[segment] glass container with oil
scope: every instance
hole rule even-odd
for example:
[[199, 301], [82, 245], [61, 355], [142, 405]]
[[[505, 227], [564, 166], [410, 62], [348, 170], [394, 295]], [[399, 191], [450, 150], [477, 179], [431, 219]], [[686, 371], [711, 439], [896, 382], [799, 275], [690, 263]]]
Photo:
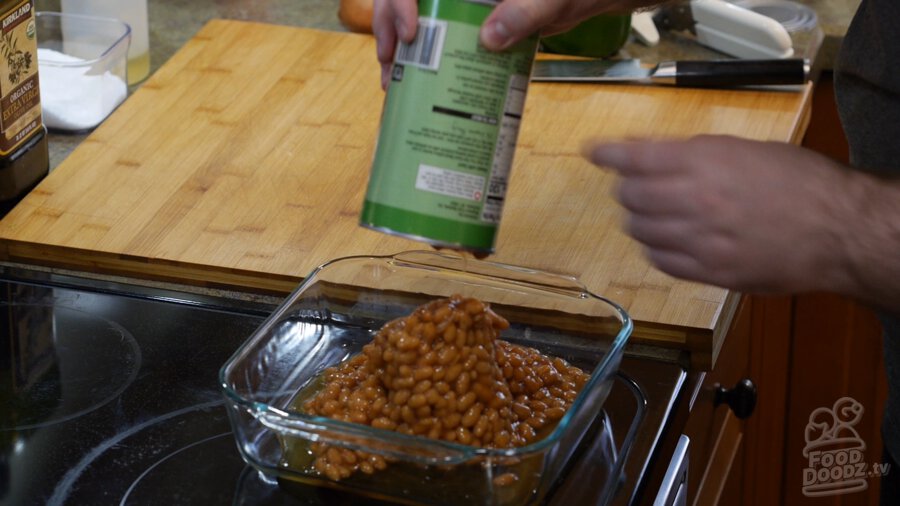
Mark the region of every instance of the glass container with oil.
[[0, 0], [0, 217], [7, 212], [49, 172], [49, 157], [46, 130], [42, 122], [38, 74], [37, 45], [34, 5], [32, 0]]
[[150, 64], [148, 14], [147, 0], [61, 0], [61, 12], [99, 17], [108, 17], [120, 19], [130, 26], [132, 35], [127, 58], [127, 81], [129, 86], [141, 82], [149, 75]]

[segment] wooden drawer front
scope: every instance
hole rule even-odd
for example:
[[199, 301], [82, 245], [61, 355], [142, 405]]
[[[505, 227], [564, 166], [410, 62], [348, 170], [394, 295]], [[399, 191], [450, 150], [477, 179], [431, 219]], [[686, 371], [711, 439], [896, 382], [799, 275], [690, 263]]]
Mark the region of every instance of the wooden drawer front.
[[688, 484], [689, 504], [704, 505], [717, 503], [730, 473], [738, 467], [735, 458], [739, 451], [745, 423], [736, 416], [728, 405], [714, 406], [716, 388], [720, 385], [731, 390], [740, 380], [749, 377], [750, 326], [751, 302], [745, 298], [740, 305], [714, 370], [707, 373], [691, 391], [694, 396], [684, 433], [691, 439]]

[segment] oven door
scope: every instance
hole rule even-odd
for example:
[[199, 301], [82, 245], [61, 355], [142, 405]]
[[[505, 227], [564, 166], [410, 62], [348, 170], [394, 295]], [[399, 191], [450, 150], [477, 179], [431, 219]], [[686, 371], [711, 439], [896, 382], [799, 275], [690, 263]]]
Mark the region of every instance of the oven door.
[[682, 434], [679, 439], [663, 480], [654, 502], [654, 506], [685, 506], [687, 502], [689, 447], [690, 440], [688, 436]]

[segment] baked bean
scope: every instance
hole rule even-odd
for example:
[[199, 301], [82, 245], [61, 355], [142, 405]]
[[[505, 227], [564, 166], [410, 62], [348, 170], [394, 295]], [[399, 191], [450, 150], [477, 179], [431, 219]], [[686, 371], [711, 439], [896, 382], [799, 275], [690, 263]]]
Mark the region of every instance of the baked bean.
[[524, 386], [527, 392], [531, 394], [535, 394], [544, 384], [537, 378], [533, 376], [529, 375], [524, 378], [523, 381]]
[[456, 435], [457, 441], [464, 445], [468, 445], [472, 443], [472, 437], [470, 433], [465, 427], [461, 426], [457, 428]]
[[525, 424], [526, 423], [536, 430], [540, 429], [544, 426], [546, 422], [544, 417], [540, 415], [535, 415], [525, 420]]
[[394, 404], [398, 406], [402, 406], [407, 403], [411, 395], [411, 391], [403, 389], [405, 390], [396, 390], [393, 399]]
[[415, 363], [418, 355], [415, 351], [405, 351], [397, 354], [395, 359], [398, 363], [403, 364], [411, 364]]
[[[432, 321], [428, 321], [422, 328], [422, 335], [426, 340], [429, 343], [433, 342], [437, 334], [437, 330], [436, 327]], [[430, 313], [427, 313], [429, 316], [430, 318]]]
[[456, 336], [457, 328], [452, 325], [445, 327], [442, 337], [446, 343], [456, 343]]
[[356, 464], [357, 460], [357, 456], [355, 452], [346, 448], [341, 451], [341, 455], [343, 462], [350, 464]]
[[447, 404], [447, 400], [443, 398], [436, 388], [430, 389], [424, 394], [427, 402], [432, 405], [439, 407], [443, 407]]
[[384, 470], [386, 467], [386, 463], [383, 457], [376, 455], [370, 455], [369, 460], [375, 469], [380, 470]]
[[418, 338], [413, 336], [405, 335], [398, 339], [397, 344], [398, 349], [406, 351], [414, 349], [418, 347], [420, 343]]
[[456, 333], [455, 345], [459, 348], [464, 347], [468, 341], [468, 331], [462, 330], [468, 327], [462, 327]]
[[[372, 426], [376, 428], [481, 447], [506, 448], [525, 445], [535, 440], [560, 419], [588, 378], [587, 374], [558, 357], [547, 357], [536, 350], [500, 340], [499, 333], [510, 325], [482, 301], [457, 295], [421, 306], [408, 316], [386, 323], [360, 354], [322, 372], [324, 386], [310, 399], [301, 404], [308, 413]], [[333, 480], [344, 479], [357, 470], [369, 474], [387, 467], [384, 457], [314, 443], [311, 447], [314, 457], [313, 469]], [[494, 479], [498, 486], [518, 480], [516, 474], [506, 473]]]
[[415, 422], [417, 418], [411, 407], [407, 404], [400, 408], [401, 412], [401, 417], [406, 424], [411, 424]]
[[472, 390], [476, 395], [479, 401], [483, 403], [491, 402], [490, 401], [493, 396], [494, 392], [490, 389], [492, 388], [486, 387], [483, 383], [479, 382], [472, 385]]
[[438, 354], [438, 362], [442, 365], [446, 366], [455, 362], [459, 355], [458, 349], [454, 347], [444, 347]]
[[424, 365], [417, 368], [413, 376], [415, 380], [420, 382], [424, 380], [428, 380], [432, 379], [435, 375], [435, 369], [428, 365]]
[[518, 481], [518, 477], [515, 473], [508, 472], [495, 477], [492, 482], [494, 486], [501, 487], [512, 485]]
[[472, 325], [473, 321], [471, 315], [467, 313], [463, 312], [464, 313], [457, 313], [456, 321], [461, 329], [465, 330], [469, 329]]
[[526, 419], [532, 416], [532, 411], [529, 407], [522, 403], [517, 402], [512, 404], [512, 409], [518, 416], [519, 419]]
[[449, 391], [442, 396], [446, 402], [446, 412], [451, 413], [447, 416], [452, 416], [452, 414], [456, 413], [458, 408], [458, 402], [455, 393], [451, 391]]
[[463, 395], [469, 392], [470, 380], [470, 374], [460, 374], [456, 381], [455, 386], [455, 392], [459, 395]]
[[478, 399], [475, 393], [470, 391], [461, 396], [458, 401], [457, 405], [458, 411], [464, 411], [468, 410], [471, 405]]
[[469, 408], [463, 416], [461, 422], [464, 427], [469, 428], [473, 426], [479, 418], [482, 408], [480, 404], [474, 404]]
[[416, 383], [412, 377], [398, 377], [393, 380], [391, 387], [394, 389], [410, 389], [414, 387]]
[[478, 438], [483, 438], [490, 425], [491, 425], [487, 417], [483, 416], [477, 419], [473, 429], [473, 434]]
[[563, 417], [565, 413], [565, 409], [561, 407], [551, 407], [544, 412], [548, 419], [553, 420], [557, 420]]
[[375, 399], [374, 399], [372, 403], [370, 412], [376, 415], [382, 412], [387, 404], [387, 399], [384, 397], [380, 397]]
[[432, 384], [430, 380], [424, 380], [417, 383], [413, 388], [413, 393], [422, 393], [426, 392], [432, 388]]
[[355, 423], [364, 424], [368, 422], [370, 418], [365, 411], [357, 411], [355, 410], [350, 412], [349, 420]]
[[535, 436], [535, 432], [533, 427], [526, 423], [520, 423], [517, 427], [519, 434], [527, 441], [532, 440]]
[[513, 371], [513, 378], [517, 384], [521, 384], [527, 376], [527, 371], [523, 368], [521, 364], [518, 366], [514, 366], [515, 368]]
[[325, 463], [323, 467], [324, 467], [323, 473], [330, 479], [334, 481], [339, 481], [341, 478], [340, 472], [336, 464]]
[[529, 403], [530, 408], [535, 411], [542, 412], [546, 410], [547, 408], [547, 404], [539, 400], [534, 400]]
[[412, 408], [418, 408], [425, 405], [427, 401], [425, 395], [420, 393], [416, 393], [410, 397], [408, 402], [408, 406]]
[[454, 364], [448, 368], [445, 376], [445, 380], [449, 382], [453, 382], [457, 380], [457, 379], [463, 371], [463, 367], [462, 364]]

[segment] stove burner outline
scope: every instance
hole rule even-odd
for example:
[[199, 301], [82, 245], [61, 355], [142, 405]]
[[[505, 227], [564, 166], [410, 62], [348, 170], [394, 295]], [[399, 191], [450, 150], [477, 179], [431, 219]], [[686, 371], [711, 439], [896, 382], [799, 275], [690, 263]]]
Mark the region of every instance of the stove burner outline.
[[[0, 431], [21, 431], [41, 428], [69, 421], [101, 408], [121, 395], [135, 379], [142, 364], [142, 355], [140, 347], [132, 334], [125, 328], [114, 321], [82, 310], [60, 305], [3, 303], [0, 307], [19, 308], [27, 315], [29, 310], [49, 312], [52, 316], [50, 319], [53, 329], [42, 329], [50, 334], [43, 338], [51, 338], [53, 358], [48, 357], [49, 349], [38, 350], [38, 357], [29, 356], [28, 350], [22, 350], [22, 356], [11, 357], [17, 362], [14, 366], [24, 369], [21, 373], [27, 381], [41, 382], [42, 380], [28, 377], [35, 373], [28, 368], [38, 362], [34, 369], [51, 368], [60, 364], [76, 363], [85, 356], [92, 356], [92, 353], [82, 353], [85, 343], [60, 342], [67, 340], [76, 340], [80, 337], [77, 325], [81, 321], [85, 321], [84, 327], [98, 328], [92, 321], [100, 321], [117, 335], [89, 335], [92, 339], [101, 341], [105, 345], [114, 341], [120, 346], [123, 353], [130, 353], [127, 375], [119, 386], [98, 400], [90, 399], [87, 406], [65, 414], [65, 392], [59, 393], [62, 401], [52, 409], [49, 418], [38, 422], [18, 424], [8, 427], [0, 426]], [[28, 322], [26, 317], [25, 335], [21, 336], [14, 335], [7, 338], [33, 339], [40, 340], [40, 336], [33, 335], [41, 332], [40, 324]], [[69, 386], [84, 378], [63, 378]], [[72, 325], [73, 330], [59, 328], [58, 321]], [[64, 414], [58, 415], [54, 412], [61, 408]], [[70, 348], [76, 351], [68, 351], [71, 355], [67, 359], [65, 355]], [[66, 312], [74, 313], [74, 319], [70, 314], [68, 322]], [[48, 388], [47, 384], [37, 386]], [[118, 356], [116, 362], [123, 357]], [[63, 379], [57, 381], [62, 384]], [[59, 351], [63, 352], [61, 358]]]
[[80, 461], [70, 469], [56, 487], [48, 502], [49, 505], [61, 505], [65, 502], [70, 490], [84, 471], [98, 457], [124, 440], [158, 423], [195, 411], [213, 408], [224, 405], [224, 400], [217, 400], [184, 408], [150, 419], [112, 437], [108, 439], [84, 455]]
[[226, 436], [230, 438], [233, 437], [231, 431], [222, 433], [199, 440], [182, 447], [166, 455], [141, 473], [126, 491], [120, 502], [120, 505], [124, 506], [128, 498], [131, 493], [144, 477], [151, 473], [154, 469], [166, 461], [181, 453], [194, 447], [205, 443], [212, 440]]

